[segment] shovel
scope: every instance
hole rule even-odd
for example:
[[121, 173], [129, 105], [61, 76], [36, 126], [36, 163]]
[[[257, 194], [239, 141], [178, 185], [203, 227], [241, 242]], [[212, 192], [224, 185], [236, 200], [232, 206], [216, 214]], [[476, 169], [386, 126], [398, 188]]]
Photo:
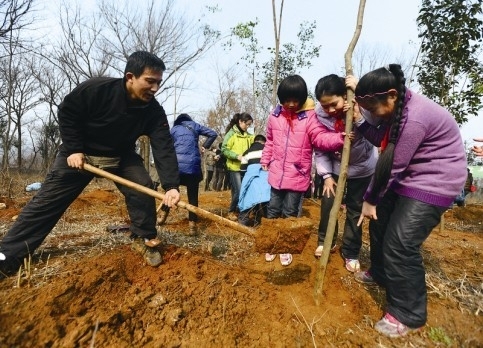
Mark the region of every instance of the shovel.
[[[256, 230], [225, 218], [180, 200], [176, 205], [199, 216], [228, 227], [232, 229], [245, 234], [251, 236], [255, 239], [255, 248], [258, 253], [269, 253], [273, 254], [288, 253], [298, 254], [302, 252], [310, 236], [313, 225], [312, 220], [307, 218], [296, 218], [292, 217], [283, 219], [266, 219], [262, 218], [262, 224]], [[113, 181], [158, 199], [163, 200], [165, 195], [159, 192], [128, 180], [96, 167], [89, 164], [85, 163], [83, 169], [96, 175]]]

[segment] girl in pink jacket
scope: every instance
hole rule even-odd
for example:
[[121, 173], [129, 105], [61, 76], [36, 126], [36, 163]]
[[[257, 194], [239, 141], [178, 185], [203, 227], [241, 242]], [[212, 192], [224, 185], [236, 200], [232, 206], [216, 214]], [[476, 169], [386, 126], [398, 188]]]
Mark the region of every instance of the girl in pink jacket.
[[[298, 215], [300, 200], [310, 184], [313, 148], [318, 148], [324, 151], [337, 151], [342, 149], [345, 133], [332, 132], [318, 121], [314, 109], [314, 103], [311, 99], [307, 99], [308, 95], [307, 84], [300, 75], [291, 75], [282, 80], [278, 88], [277, 93], [280, 104], [273, 110], [268, 119], [266, 134], [267, 141], [264, 148], [260, 162], [263, 169], [269, 171], [268, 180], [271, 187], [271, 195], [266, 218], [294, 217]], [[287, 266], [292, 262], [292, 254], [280, 254], [280, 261], [282, 265]], [[264, 258], [269, 262], [274, 260], [276, 255], [267, 253]]]

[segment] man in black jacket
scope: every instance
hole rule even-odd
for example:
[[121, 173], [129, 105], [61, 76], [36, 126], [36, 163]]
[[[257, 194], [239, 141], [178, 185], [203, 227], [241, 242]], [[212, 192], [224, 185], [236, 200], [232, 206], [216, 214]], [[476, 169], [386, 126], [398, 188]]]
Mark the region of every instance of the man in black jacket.
[[[172, 207], [179, 202], [179, 188], [178, 163], [165, 111], [154, 97], [160, 85], [165, 67], [163, 61], [151, 53], [140, 51], [134, 53], [128, 58], [123, 78], [92, 78], [82, 83], [66, 96], [58, 109], [58, 115], [62, 144], [57, 157], [41, 188], [33, 198], [23, 209], [17, 220], [0, 243], [0, 271], [7, 273], [17, 270], [25, 257], [39, 247], [65, 211], [95, 176], [90, 173], [82, 170], [85, 162], [100, 167], [126, 179], [153, 189], [153, 183], [143, 164], [141, 157], [135, 152], [135, 144], [140, 135], [146, 135], [150, 138], [154, 160], [165, 193], [164, 204]], [[156, 248], [161, 242], [157, 239], [156, 222], [156, 210], [154, 198], [130, 188], [115, 184], [124, 196], [131, 222], [130, 228], [133, 239], [133, 249], [141, 253], [149, 265], [158, 266], [162, 261], [160, 253]]]

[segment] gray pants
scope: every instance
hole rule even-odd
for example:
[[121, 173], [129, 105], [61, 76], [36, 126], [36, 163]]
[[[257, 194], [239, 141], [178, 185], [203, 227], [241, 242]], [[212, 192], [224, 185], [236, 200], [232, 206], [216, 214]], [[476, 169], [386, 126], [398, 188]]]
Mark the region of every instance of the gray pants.
[[[23, 209], [13, 225], [0, 243], [0, 252], [5, 255], [8, 268], [16, 269], [28, 254], [32, 254], [40, 245], [54, 227], [65, 211], [89, 183], [94, 178], [93, 174], [69, 167], [65, 156], [59, 155], [56, 159], [50, 172], [46, 177], [41, 188], [27, 205]], [[150, 239], [156, 237], [156, 210], [154, 198], [124, 186], [115, 184], [124, 196], [131, 222], [131, 232], [138, 236]], [[119, 176], [147, 187], [153, 188], [152, 180], [143, 165], [142, 159], [137, 154], [133, 153], [122, 157], [119, 168], [110, 171]]]
[[427, 294], [425, 280], [425, 272], [420, 248], [434, 227], [439, 223], [440, 219], [446, 208], [427, 204], [410, 198], [398, 195], [389, 189], [377, 206], [377, 214], [378, 220], [371, 220], [369, 226], [371, 263], [370, 272], [375, 281], [386, 288], [387, 307], [386, 311], [404, 324], [412, 328], [418, 328], [424, 325], [427, 319]]

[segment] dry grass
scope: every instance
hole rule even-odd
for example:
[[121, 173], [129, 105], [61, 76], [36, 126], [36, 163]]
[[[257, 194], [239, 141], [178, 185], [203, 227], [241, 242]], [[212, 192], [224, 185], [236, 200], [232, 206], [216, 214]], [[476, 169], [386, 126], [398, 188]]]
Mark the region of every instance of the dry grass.
[[[63, 272], [63, 266], [68, 261], [77, 260], [108, 251], [130, 242], [129, 233], [109, 233], [105, 231], [106, 222], [123, 224], [123, 221], [112, 221], [112, 217], [93, 214], [85, 216], [80, 220], [71, 223], [62, 218], [38, 250], [34, 253], [33, 258], [24, 265], [16, 278], [12, 280], [12, 287], [21, 286], [40, 287]], [[176, 225], [170, 226], [170, 221], [186, 220], [187, 210], [178, 209], [171, 212], [166, 225], [159, 227], [159, 235], [165, 243], [205, 254], [229, 265], [240, 265], [253, 251], [253, 239], [222, 226], [216, 226], [199, 223], [199, 232], [197, 236], [189, 236], [186, 231], [176, 230]], [[483, 314], [483, 279], [479, 277], [471, 277], [465, 273], [459, 277], [451, 278], [441, 270], [440, 265], [452, 261], [444, 259], [444, 255], [437, 256], [422, 252], [427, 271], [426, 278], [428, 293], [457, 303], [461, 311], [479, 315]], [[25, 195], [24, 189], [25, 185], [35, 181], [31, 176], [26, 177], [19, 174], [9, 175], [3, 174], [1, 178], [0, 196], [8, 196], [13, 199]], [[446, 226], [459, 231], [481, 232], [481, 227], [461, 222], [446, 222]], [[103, 189], [116, 189], [111, 182], [100, 179], [92, 182], [86, 190]], [[369, 248], [366, 240], [361, 252], [361, 264], [369, 265]], [[0, 224], [0, 239], [4, 235], [12, 222]], [[97, 221], [105, 221], [101, 226]], [[304, 320], [305, 324], [312, 328], [313, 323], [308, 325]]]
[[456, 303], [461, 311], [462, 312], [467, 312], [476, 315], [483, 314], [483, 278], [479, 278], [471, 280], [467, 277], [465, 272], [461, 278], [454, 279], [450, 279], [442, 273], [428, 272], [426, 275], [426, 282], [428, 290], [428, 294], [432, 294], [442, 298], [448, 299]]

